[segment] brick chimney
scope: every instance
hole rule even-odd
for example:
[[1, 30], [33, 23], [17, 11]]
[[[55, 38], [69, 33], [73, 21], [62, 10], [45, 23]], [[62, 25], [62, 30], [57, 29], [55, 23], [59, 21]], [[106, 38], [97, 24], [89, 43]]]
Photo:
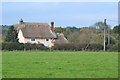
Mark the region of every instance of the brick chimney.
[[19, 24], [23, 24], [23, 20], [21, 18], [19, 21]]
[[54, 22], [52, 20], [51, 25], [51, 29], [53, 33], [54, 31]]

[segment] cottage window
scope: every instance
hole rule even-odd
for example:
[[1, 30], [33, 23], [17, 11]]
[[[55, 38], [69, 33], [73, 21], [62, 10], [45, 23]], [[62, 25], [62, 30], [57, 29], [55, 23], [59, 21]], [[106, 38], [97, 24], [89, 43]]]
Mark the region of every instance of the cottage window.
[[31, 41], [35, 41], [35, 38], [32, 38]]
[[49, 41], [49, 39], [46, 39], [46, 41]]

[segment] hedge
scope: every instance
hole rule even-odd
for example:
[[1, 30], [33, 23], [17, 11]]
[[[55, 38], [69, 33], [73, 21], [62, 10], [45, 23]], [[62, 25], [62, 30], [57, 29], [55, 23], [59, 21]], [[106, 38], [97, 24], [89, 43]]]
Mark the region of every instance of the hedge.
[[108, 51], [114, 51], [118, 52], [119, 51], [120, 53], [119, 46], [120, 45], [116, 44], [114, 45], [108, 45], [107, 48]]
[[99, 44], [88, 44], [90, 45], [86, 44], [80, 44], [70, 43], [68, 44], [57, 44], [51, 49], [56, 50], [65, 50], [78, 51], [84, 51], [82, 50], [89, 51], [98, 51], [103, 50], [103, 45]]
[[16, 50], [47, 50], [49, 49], [42, 44], [30, 44], [26, 43], [28, 44], [16, 43], [2, 43], [2, 50], [7, 50], [11, 51]]
[[[90, 45], [86, 44], [79, 44], [75, 43], [61, 44], [55, 44], [55, 46], [51, 48], [48, 48], [46, 47], [42, 44], [30, 44], [26, 43], [28, 44], [16, 43], [2, 43], [2, 50], [6, 50], [10, 51], [17, 50], [40, 50], [49, 51], [47, 50], [54, 51], [103, 51], [103, 45], [99, 44], [88, 44]], [[108, 45], [110, 46], [106, 46], [107, 51], [118, 51], [118, 45]]]

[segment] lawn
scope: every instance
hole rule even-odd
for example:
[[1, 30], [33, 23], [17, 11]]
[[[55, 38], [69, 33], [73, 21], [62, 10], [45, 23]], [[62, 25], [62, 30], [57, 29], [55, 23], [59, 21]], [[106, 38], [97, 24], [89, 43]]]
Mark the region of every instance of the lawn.
[[34, 52], [36, 51], [32, 52], [28, 51], [27, 52], [21, 51], [3, 51], [2, 56], [2, 62], [3, 60], [2, 67], [3, 75], [2, 73], [3, 78], [117, 78], [118, 76], [118, 53], [116, 52]]

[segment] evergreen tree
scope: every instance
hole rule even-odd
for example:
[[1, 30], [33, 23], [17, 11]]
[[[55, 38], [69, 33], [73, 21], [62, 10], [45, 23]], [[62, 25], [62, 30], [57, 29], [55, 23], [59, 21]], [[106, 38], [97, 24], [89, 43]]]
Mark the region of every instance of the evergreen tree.
[[6, 42], [17, 42], [18, 41], [17, 36], [17, 32], [14, 28], [14, 26], [11, 26], [8, 31], [5, 39]]
[[118, 25], [113, 28], [113, 32], [119, 34], [120, 34], [120, 24]]

